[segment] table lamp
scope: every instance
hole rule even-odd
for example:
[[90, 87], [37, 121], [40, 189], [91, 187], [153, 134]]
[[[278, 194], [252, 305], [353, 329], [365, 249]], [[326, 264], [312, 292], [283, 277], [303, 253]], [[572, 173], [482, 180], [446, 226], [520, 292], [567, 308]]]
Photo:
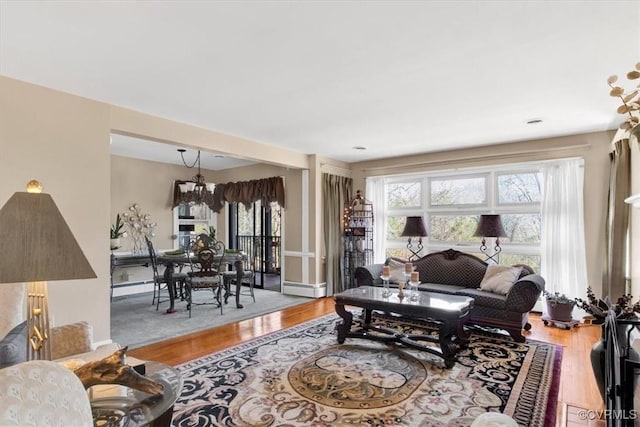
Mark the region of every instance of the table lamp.
[[[507, 236], [502, 223], [500, 215], [494, 214], [484, 214], [486, 215], [481, 215], [474, 236], [478, 236], [482, 237], [480, 249], [487, 257], [485, 261], [489, 261], [490, 260], [497, 264], [499, 263], [499, 253], [502, 251], [499, 238]], [[486, 237], [496, 237], [493, 253], [489, 253], [486, 243]]]
[[[410, 216], [406, 218], [405, 226], [401, 234], [402, 237], [408, 237], [407, 248], [410, 254], [408, 259], [410, 261], [415, 258], [420, 258], [420, 253], [423, 248], [422, 241], [422, 237], [428, 236], [427, 230], [422, 216]], [[418, 242], [417, 249], [414, 250], [412, 242], [412, 237], [418, 237]]]
[[16, 192], [0, 210], [0, 284], [27, 282], [27, 360], [51, 359], [51, 349], [49, 339], [49, 327], [47, 281], [97, 278], [96, 275], [74, 237], [52, 198], [49, 194], [42, 193], [42, 186], [34, 180], [27, 183], [27, 192]]

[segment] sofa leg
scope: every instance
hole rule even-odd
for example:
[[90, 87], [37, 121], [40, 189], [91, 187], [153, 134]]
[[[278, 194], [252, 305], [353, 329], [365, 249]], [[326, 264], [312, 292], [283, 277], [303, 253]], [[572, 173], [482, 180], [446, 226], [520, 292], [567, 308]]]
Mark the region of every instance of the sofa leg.
[[514, 340], [515, 341], [519, 343], [524, 343], [526, 340], [525, 336], [522, 335], [521, 330], [510, 329], [506, 331], [509, 333], [509, 334]]
[[527, 331], [531, 330], [532, 326], [528, 321], [527, 324], [526, 322], [523, 328], [526, 332]]

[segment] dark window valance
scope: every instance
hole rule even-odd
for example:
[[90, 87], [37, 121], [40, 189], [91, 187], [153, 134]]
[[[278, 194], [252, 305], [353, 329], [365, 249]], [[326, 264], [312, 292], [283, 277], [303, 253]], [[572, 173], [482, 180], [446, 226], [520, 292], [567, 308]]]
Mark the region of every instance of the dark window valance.
[[[243, 203], [248, 209], [255, 201], [261, 201], [263, 206], [268, 207], [271, 202], [277, 202], [283, 209], [285, 205], [284, 181], [282, 177], [272, 177], [264, 179], [245, 181], [216, 184], [215, 189], [213, 194], [207, 196], [204, 201], [214, 212], [219, 212], [224, 206], [224, 202], [233, 203]], [[180, 191], [178, 185], [181, 181], [175, 181], [173, 193], [173, 207], [180, 205]]]

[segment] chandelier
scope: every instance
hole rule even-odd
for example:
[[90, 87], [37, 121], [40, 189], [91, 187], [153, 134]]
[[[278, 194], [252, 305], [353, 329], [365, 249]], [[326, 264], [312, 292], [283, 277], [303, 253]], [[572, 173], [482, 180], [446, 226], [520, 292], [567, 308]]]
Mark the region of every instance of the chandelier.
[[195, 167], [197, 163], [197, 174], [189, 181], [183, 181], [178, 183], [179, 191], [180, 203], [192, 204], [198, 204], [207, 203], [207, 199], [213, 195], [215, 183], [205, 183], [205, 177], [201, 174], [200, 159], [201, 154], [199, 149], [196, 159], [191, 165], [187, 164], [184, 158], [185, 149], [177, 149], [181, 156], [182, 161], [185, 166], [190, 169]]

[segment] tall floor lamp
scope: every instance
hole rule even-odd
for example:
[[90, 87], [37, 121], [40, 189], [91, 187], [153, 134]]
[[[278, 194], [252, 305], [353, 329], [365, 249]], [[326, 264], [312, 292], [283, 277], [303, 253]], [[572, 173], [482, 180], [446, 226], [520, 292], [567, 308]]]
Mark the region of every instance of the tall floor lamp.
[[[408, 237], [407, 248], [410, 254], [408, 258], [409, 262], [415, 258], [420, 258], [420, 253], [423, 248], [422, 237], [428, 236], [427, 230], [422, 216], [410, 216], [406, 218], [405, 226], [401, 234], [402, 237]], [[418, 237], [417, 249], [414, 249], [412, 241], [412, 237]]]
[[95, 274], [51, 196], [41, 192], [42, 188], [36, 180], [27, 183], [27, 192], [16, 192], [0, 210], [0, 284], [27, 282], [27, 360], [42, 359], [47, 360], [51, 359], [51, 350], [49, 338], [49, 327], [47, 281], [97, 278]]
[[[481, 215], [474, 236], [478, 236], [482, 237], [480, 249], [487, 257], [485, 261], [491, 260], [497, 264], [499, 264], [499, 255], [502, 249], [500, 245], [500, 237], [505, 237], [507, 236], [502, 223], [500, 215], [494, 214]], [[494, 247], [492, 252], [489, 252], [486, 243], [486, 238], [489, 237], [496, 238]]]

